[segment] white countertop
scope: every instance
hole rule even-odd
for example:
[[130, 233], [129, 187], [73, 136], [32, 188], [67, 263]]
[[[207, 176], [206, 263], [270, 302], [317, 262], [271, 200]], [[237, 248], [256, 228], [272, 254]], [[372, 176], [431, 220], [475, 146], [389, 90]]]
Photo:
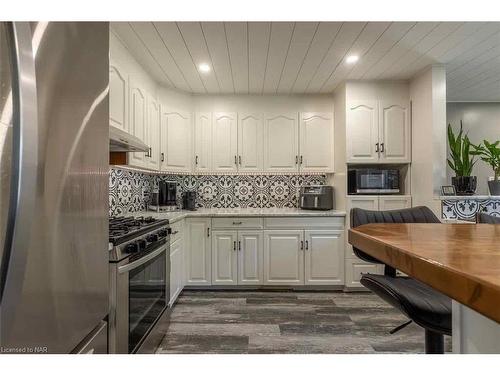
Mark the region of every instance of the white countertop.
[[153, 211], [145, 211], [134, 213], [134, 216], [152, 216], [161, 219], [168, 219], [170, 223], [176, 222], [185, 218], [194, 217], [232, 217], [236, 216], [243, 217], [344, 217], [347, 213], [344, 211], [332, 210], [323, 211], [313, 210], [304, 210], [296, 208], [209, 208], [200, 208], [195, 211], [182, 210], [158, 213]]
[[456, 196], [439, 196], [440, 201], [441, 200], [484, 200], [489, 199], [496, 200], [500, 200], [500, 196], [484, 195], [476, 195], [462, 196], [458, 196], [454, 195]]

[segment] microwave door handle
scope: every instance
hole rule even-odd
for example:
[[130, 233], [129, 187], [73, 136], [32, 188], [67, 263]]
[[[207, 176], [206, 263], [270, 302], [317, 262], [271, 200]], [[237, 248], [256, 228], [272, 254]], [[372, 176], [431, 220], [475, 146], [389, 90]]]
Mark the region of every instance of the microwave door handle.
[[[9, 42], [7, 52], [11, 61], [12, 86], [11, 90], [12, 106], [12, 144], [10, 192], [7, 228], [5, 234], [4, 253], [1, 258], [0, 271], [0, 301], [9, 297], [13, 299], [19, 294], [26, 265], [28, 250], [30, 243], [30, 233], [35, 202], [38, 175], [37, 171], [38, 159], [38, 124], [36, 78], [31, 29], [29, 22], [6, 22], [5, 26], [7, 38]], [[42, 28], [46, 27], [47, 23], [41, 22], [36, 25], [35, 33]], [[9, 266], [16, 267], [16, 272], [9, 272]]]

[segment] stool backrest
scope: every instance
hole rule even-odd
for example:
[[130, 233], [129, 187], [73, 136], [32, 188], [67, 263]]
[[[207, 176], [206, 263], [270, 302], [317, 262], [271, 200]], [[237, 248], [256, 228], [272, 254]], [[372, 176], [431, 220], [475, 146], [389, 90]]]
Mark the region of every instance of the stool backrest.
[[500, 217], [493, 216], [486, 213], [478, 213], [477, 216], [477, 223], [497, 224], [500, 224]]
[[[350, 209], [350, 225], [352, 229], [361, 225], [373, 223], [440, 223], [440, 221], [432, 211], [427, 207], [421, 206], [406, 209], [383, 211], [374, 211], [357, 208]], [[354, 253], [361, 259], [371, 263], [384, 264], [357, 248], [353, 248]]]

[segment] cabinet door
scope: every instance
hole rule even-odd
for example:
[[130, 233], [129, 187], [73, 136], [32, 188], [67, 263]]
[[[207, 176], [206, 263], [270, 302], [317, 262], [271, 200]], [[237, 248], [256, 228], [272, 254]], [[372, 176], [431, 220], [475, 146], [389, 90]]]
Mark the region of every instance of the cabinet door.
[[237, 273], [237, 231], [214, 230], [212, 233], [212, 285], [236, 285], [238, 280]]
[[238, 285], [263, 285], [263, 231], [238, 231]]
[[162, 106], [161, 111], [161, 169], [164, 171], [180, 171], [185, 172], [191, 170], [191, 146], [190, 148], [191, 118], [188, 112], [172, 110]]
[[238, 169], [241, 171], [263, 171], [263, 123], [261, 114], [242, 113], [238, 115]]
[[127, 132], [129, 131], [128, 124], [128, 92], [129, 88], [128, 75], [117, 64], [110, 60], [109, 67], [109, 107], [110, 125]]
[[379, 196], [379, 210], [383, 211], [388, 210], [393, 210], [409, 208], [411, 207], [411, 196]]
[[211, 275], [211, 246], [210, 219], [195, 218], [197, 219], [188, 219], [187, 224], [187, 244], [185, 253], [186, 255], [186, 285], [211, 285], [212, 278]]
[[266, 171], [298, 171], [298, 113], [289, 113], [287, 114], [265, 115], [264, 128], [264, 167]]
[[351, 101], [347, 104], [346, 123], [346, 136], [347, 162], [378, 162], [379, 154], [377, 151], [377, 146], [379, 133], [378, 126], [378, 103], [374, 100], [367, 100], [363, 101]]
[[150, 96], [148, 100], [148, 106], [147, 137], [147, 143], [150, 147], [150, 151], [145, 158], [145, 166], [151, 169], [158, 170], [160, 166], [160, 107], [158, 102], [154, 98]]
[[197, 113], [195, 120], [195, 130], [194, 135], [195, 139], [194, 143], [195, 151], [195, 171], [211, 171], [212, 151], [212, 113]]
[[215, 171], [237, 171], [237, 117], [236, 113], [230, 113], [224, 112], [222, 113], [215, 113], [213, 118], [212, 133], [212, 169]]
[[379, 111], [380, 117], [379, 121], [380, 157], [383, 162], [410, 162], [410, 130], [408, 104], [407, 102], [380, 101], [379, 106]]
[[333, 136], [333, 113], [301, 113], [300, 124], [300, 161], [299, 159], [300, 170], [306, 172], [333, 172], [333, 149], [334, 145]]
[[375, 264], [364, 262], [358, 259], [347, 259], [345, 263], [345, 285], [346, 289], [366, 289], [362, 284], [361, 286], [360, 280], [363, 274], [384, 274], [384, 265]]
[[344, 285], [344, 230], [305, 230], [305, 285]]
[[273, 230], [271, 231], [264, 231], [264, 285], [304, 285], [304, 242], [302, 230]]
[[173, 243], [170, 248], [170, 305], [174, 304], [183, 288], [183, 270], [184, 266], [183, 253], [183, 244], [182, 240], [178, 240]]
[[[349, 196], [347, 199], [347, 215], [346, 222], [346, 232], [350, 227], [350, 212], [352, 208], [360, 208], [368, 210], [377, 211], [379, 210], [379, 200], [378, 196]], [[351, 245], [346, 241], [346, 258], [360, 260], [354, 253]]]
[[[145, 91], [139, 86], [137, 81], [130, 79], [130, 115], [129, 132], [146, 143], [146, 125], [147, 121], [146, 98]], [[129, 154], [129, 164], [136, 166], [143, 167], [145, 163], [145, 152], [134, 152]]]

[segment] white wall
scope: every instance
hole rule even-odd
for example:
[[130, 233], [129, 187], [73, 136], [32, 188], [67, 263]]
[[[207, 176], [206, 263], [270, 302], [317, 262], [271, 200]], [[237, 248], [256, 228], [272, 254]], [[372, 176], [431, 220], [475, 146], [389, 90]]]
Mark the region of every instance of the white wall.
[[[460, 127], [460, 120], [463, 120], [463, 129], [468, 135], [472, 143], [476, 144], [480, 143], [485, 139], [491, 142], [500, 141], [500, 102], [494, 102], [488, 103], [484, 102], [449, 102], [447, 105], [447, 123], [451, 124], [455, 132], [458, 132]], [[487, 181], [490, 176], [493, 176], [493, 172], [490, 166], [482, 161], [478, 161], [473, 170], [473, 175], [478, 176], [478, 184], [477, 193], [486, 195], [490, 193], [487, 186]], [[448, 166], [447, 171], [447, 178], [450, 182], [454, 173]]]
[[440, 202], [437, 198], [440, 194], [440, 187], [446, 184], [446, 78], [444, 66], [432, 66], [414, 77], [410, 82], [410, 98], [412, 105], [412, 154], [411, 187], [413, 206], [424, 205], [430, 207], [439, 218], [441, 214]]
[[408, 82], [406, 81], [386, 81], [382, 82], [378, 81], [348, 81], [345, 86], [346, 90], [346, 97], [347, 101], [352, 100], [376, 100], [382, 98], [385, 100], [397, 100], [403, 98], [408, 98], [409, 91]]

